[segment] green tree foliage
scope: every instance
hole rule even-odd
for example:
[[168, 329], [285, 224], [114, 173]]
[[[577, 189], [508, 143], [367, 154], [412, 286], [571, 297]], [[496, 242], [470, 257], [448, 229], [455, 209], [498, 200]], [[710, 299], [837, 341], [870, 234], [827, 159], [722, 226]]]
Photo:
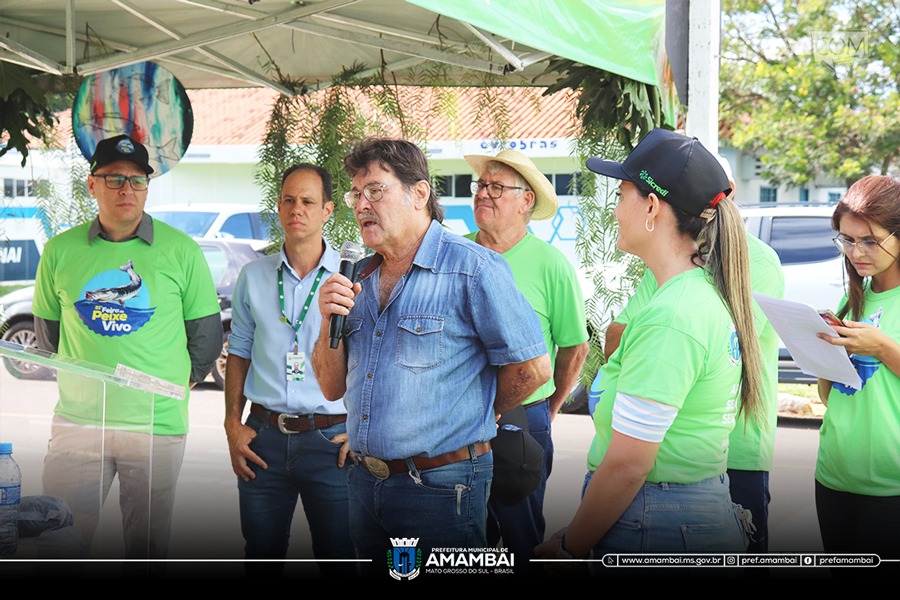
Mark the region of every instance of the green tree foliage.
[[544, 73], [560, 73], [559, 79], [545, 91], [545, 96], [566, 88], [579, 90], [578, 114], [586, 129], [599, 131], [605, 137], [611, 134], [623, 148], [632, 149], [637, 140], [652, 129], [665, 126], [665, 117], [658, 88], [623, 76], [565, 59], [557, 59], [550, 62]]
[[616, 245], [618, 233], [614, 216], [616, 183], [598, 177], [583, 166], [588, 157], [598, 156], [613, 160], [623, 160], [638, 141], [653, 129], [665, 126], [665, 116], [657, 88], [625, 77], [559, 58], [549, 64], [546, 73], [559, 73], [559, 79], [545, 91], [545, 96], [567, 88], [578, 91], [577, 120], [578, 124], [572, 135], [575, 139], [574, 152], [583, 168], [578, 176], [581, 214], [576, 245], [579, 258], [593, 285], [594, 292], [586, 301], [586, 310], [590, 332], [590, 352], [581, 373], [582, 383], [588, 385], [605, 361], [603, 349], [606, 329], [615, 315], [630, 297], [645, 268], [643, 262], [618, 250]]
[[887, 0], [820, 0], [770, 1], [723, 0], [723, 17], [720, 107], [724, 138], [729, 136], [734, 147], [759, 157], [764, 168], [762, 176], [777, 184], [803, 186], [822, 176], [841, 180], [848, 185], [869, 173], [896, 174], [900, 144], [900, 49], [900, 6]]
[[66, 150], [52, 150], [54, 158], [64, 164], [69, 175], [67, 186], [60, 190], [49, 181], [43, 180], [36, 183], [35, 194], [40, 217], [49, 238], [66, 229], [89, 221], [96, 216], [98, 208], [95, 200], [90, 194], [87, 187], [87, 179], [90, 167], [73, 140]]
[[21, 166], [25, 166], [29, 150], [29, 144], [35, 141], [47, 141], [49, 133], [57, 119], [50, 108], [45, 92], [32, 81], [31, 72], [23, 67], [10, 63], [0, 61], [0, 139], [8, 137], [5, 145], [0, 146], [0, 158], [11, 149], [17, 150], [22, 156]]
[[[287, 167], [298, 162], [311, 162], [326, 168], [334, 179], [335, 212], [324, 228], [324, 236], [336, 248], [347, 240], [359, 241], [359, 230], [352, 212], [342, 201], [343, 195], [352, 185], [343, 168], [343, 158], [352, 145], [370, 135], [397, 135], [425, 146], [427, 135], [423, 116], [437, 112], [450, 120], [452, 128], [460, 119], [456, 89], [449, 87], [429, 87], [430, 84], [445, 83], [446, 75], [440, 68], [422, 72], [425, 85], [403, 88], [388, 78], [383, 69], [368, 77], [359, 76], [367, 67], [355, 63], [333, 78], [331, 87], [317, 92], [307, 92], [302, 83], [280, 80], [282, 84], [298, 91], [296, 96], [280, 95], [273, 107], [264, 141], [259, 152], [259, 164], [254, 178], [263, 191], [262, 204], [274, 249], [281, 242], [283, 234], [277, 220], [276, 209], [282, 174]], [[510, 128], [509, 113], [497, 88], [482, 79], [475, 114], [466, 116], [489, 123], [494, 139], [502, 141], [508, 137]]]
[[259, 164], [255, 175], [257, 184], [262, 188], [264, 215], [269, 225], [270, 238], [275, 245], [280, 244], [283, 235], [276, 214], [282, 174], [289, 165], [301, 162], [311, 162], [326, 168], [334, 178], [335, 213], [325, 228], [324, 234], [330, 243], [338, 248], [344, 240], [358, 240], [358, 231], [349, 209], [342, 201], [343, 192], [349, 189], [349, 181], [343, 171], [342, 159], [352, 142], [364, 137], [365, 123], [362, 115], [338, 77], [335, 85], [314, 97], [305, 94], [293, 96], [282, 95], [277, 98], [270, 116], [265, 139], [259, 151]]
[[576, 243], [576, 251], [586, 273], [590, 278], [594, 292], [585, 302], [590, 336], [590, 351], [581, 374], [582, 383], [588, 386], [605, 360], [603, 349], [606, 329], [617, 313], [630, 297], [645, 268], [644, 263], [636, 257], [621, 252], [617, 247], [618, 230], [614, 215], [617, 183], [597, 176], [583, 165], [588, 158], [598, 156], [613, 160], [624, 160], [628, 153], [612, 132], [595, 121], [585, 121], [575, 141], [574, 151], [582, 167], [577, 179], [580, 185], [579, 200], [581, 212]]

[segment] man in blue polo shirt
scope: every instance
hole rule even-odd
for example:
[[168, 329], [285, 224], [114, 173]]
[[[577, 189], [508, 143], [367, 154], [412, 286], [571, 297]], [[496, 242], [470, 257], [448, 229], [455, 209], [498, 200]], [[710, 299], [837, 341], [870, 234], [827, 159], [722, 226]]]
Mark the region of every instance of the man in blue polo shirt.
[[[342, 401], [330, 402], [323, 397], [308, 360], [322, 320], [316, 301], [320, 283], [339, 270], [339, 256], [322, 238], [322, 228], [333, 212], [331, 175], [323, 168], [302, 163], [285, 170], [278, 202], [278, 214], [285, 240], [280, 253], [251, 262], [243, 268], [235, 288], [226, 375], [226, 412], [225, 425], [233, 469], [238, 478], [241, 521], [246, 557], [260, 560], [286, 557], [293, 515], [299, 494], [309, 524], [315, 558], [352, 559], [355, 555], [350, 537], [346, 473], [346, 411]], [[319, 570], [324, 574], [355, 573], [354, 562], [322, 562]], [[283, 563], [247, 562], [247, 573], [282, 573]], [[252, 404], [245, 424], [240, 423], [247, 400]]]

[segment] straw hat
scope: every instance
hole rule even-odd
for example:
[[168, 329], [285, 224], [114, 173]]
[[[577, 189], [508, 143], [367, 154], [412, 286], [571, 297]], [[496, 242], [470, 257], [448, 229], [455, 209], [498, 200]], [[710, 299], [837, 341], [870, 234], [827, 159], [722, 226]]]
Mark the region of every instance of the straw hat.
[[464, 157], [471, 167], [476, 175], [480, 176], [486, 170], [489, 161], [495, 161], [508, 166], [520, 174], [528, 183], [535, 195], [535, 204], [531, 219], [538, 220], [544, 220], [553, 217], [558, 209], [558, 200], [553, 186], [544, 174], [540, 172], [531, 160], [523, 154], [513, 149], [507, 149], [500, 152], [497, 156], [477, 155], [465, 155]]

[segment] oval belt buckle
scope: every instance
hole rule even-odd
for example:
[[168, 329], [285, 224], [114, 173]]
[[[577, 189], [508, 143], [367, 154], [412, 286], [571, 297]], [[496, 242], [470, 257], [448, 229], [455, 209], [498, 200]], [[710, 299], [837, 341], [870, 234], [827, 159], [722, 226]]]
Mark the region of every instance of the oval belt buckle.
[[278, 415], [277, 422], [278, 427], [282, 434], [292, 434], [300, 432], [296, 429], [294, 430], [288, 429], [286, 425], [286, 419], [300, 419], [299, 415], [294, 415], [282, 413]]
[[380, 459], [368, 456], [365, 456], [365, 465], [372, 475], [381, 480], [387, 479], [390, 475], [390, 469], [386, 462]]

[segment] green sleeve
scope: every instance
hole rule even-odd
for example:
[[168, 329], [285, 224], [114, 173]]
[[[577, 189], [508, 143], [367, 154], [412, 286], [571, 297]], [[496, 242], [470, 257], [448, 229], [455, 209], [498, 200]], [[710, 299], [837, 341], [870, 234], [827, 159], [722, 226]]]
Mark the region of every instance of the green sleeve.
[[554, 295], [550, 311], [551, 336], [556, 346], [563, 348], [575, 346], [588, 340], [586, 322], [585, 305], [581, 288], [575, 269], [569, 262], [560, 262], [555, 282]]
[[[747, 238], [749, 250], [749, 257], [751, 268], [751, 290], [776, 298], [783, 298], [785, 284], [783, 272], [778, 256], [773, 249], [748, 233]], [[764, 314], [755, 301], [753, 301], [755, 321], [758, 333], [762, 331], [768, 323]]]
[[622, 367], [616, 391], [680, 408], [696, 383], [706, 357], [706, 348], [690, 335], [654, 320], [648, 323], [642, 322], [624, 338], [620, 350]]

